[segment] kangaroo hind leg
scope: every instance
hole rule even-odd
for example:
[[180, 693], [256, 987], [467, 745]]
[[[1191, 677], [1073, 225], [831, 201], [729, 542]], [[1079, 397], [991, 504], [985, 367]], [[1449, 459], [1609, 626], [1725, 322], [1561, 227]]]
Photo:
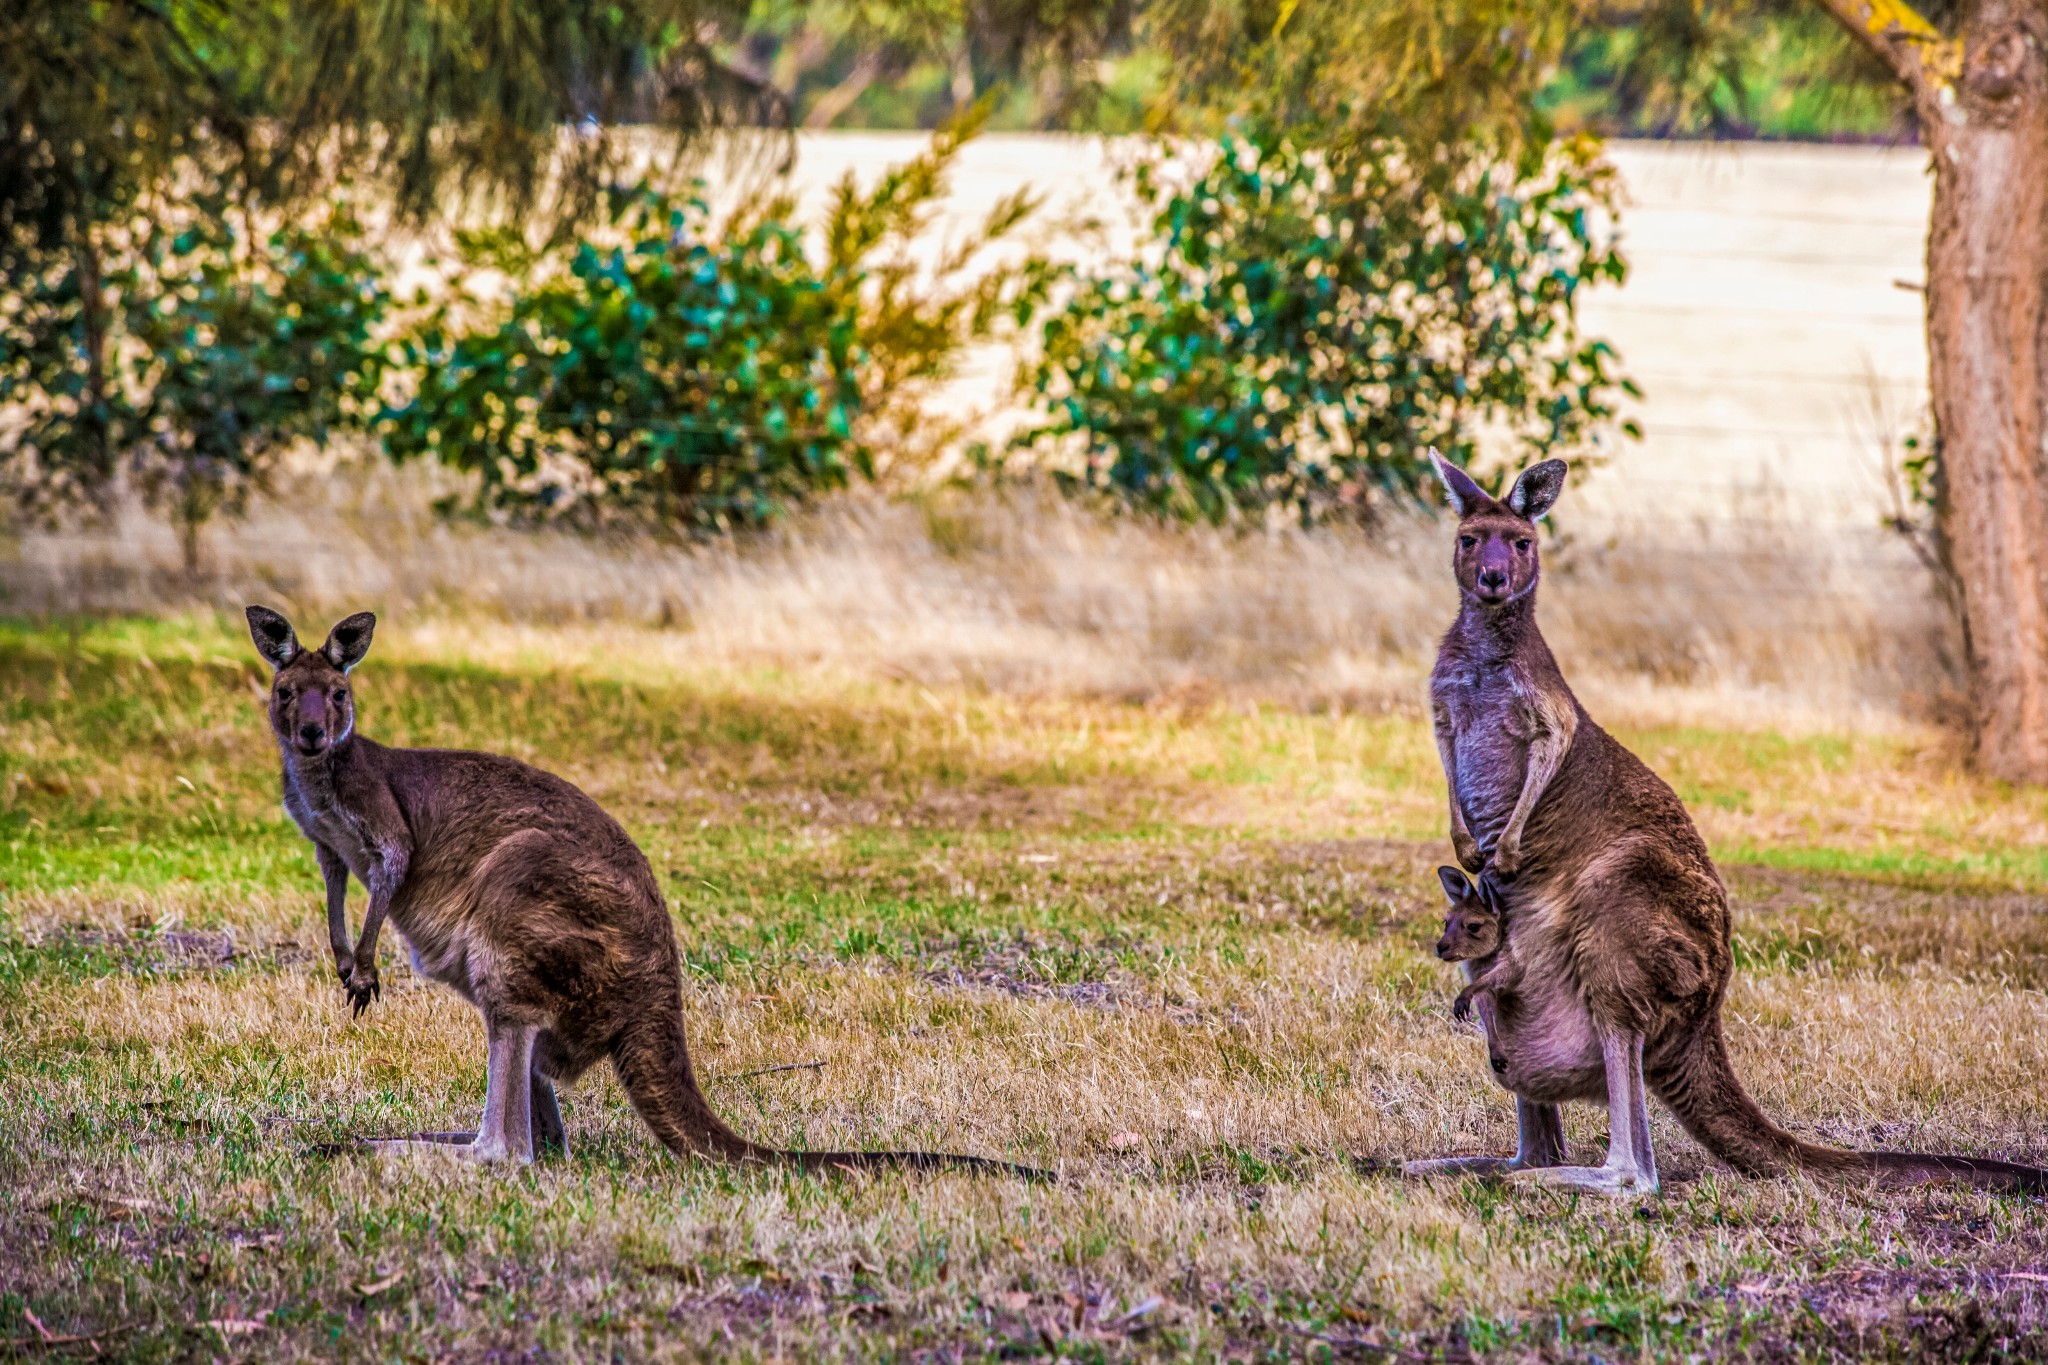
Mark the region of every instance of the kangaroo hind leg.
[[1609, 1147], [1606, 1161], [1599, 1167], [1552, 1166], [1529, 1168], [1514, 1173], [1518, 1182], [1566, 1187], [1619, 1198], [1633, 1198], [1655, 1193], [1659, 1185], [1650, 1135], [1647, 1095], [1642, 1066], [1644, 1039], [1639, 1032], [1603, 1031], [1601, 1043], [1609, 1097]]
[[531, 1073], [531, 1094], [532, 1142], [537, 1157], [566, 1157], [569, 1151], [565, 1127], [557, 1099], [554, 1083], [556, 1079], [571, 1080], [577, 1070], [567, 1049], [553, 1030], [543, 1030], [536, 1036]]
[[1531, 1101], [1517, 1096], [1518, 1147], [1514, 1157], [1454, 1157], [1417, 1160], [1404, 1163], [1402, 1170], [1405, 1176], [1420, 1178], [1445, 1175], [1506, 1175], [1561, 1165], [1565, 1158], [1561, 1109], [1557, 1105]]
[[[405, 1139], [365, 1141], [363, 1148], [381, 1155], [402, 1155], [426, 1152], [440, 1152], [486, 1162], [510, 1160], [524, 1164], [534, 1161], [536, 1145], [536, 1104], [544, 1086], [547, 1107], [559, 1141], [560, 1115], [554, 1101], [552, 1085], [534, 1071], [534, 1044], [540, 1030], [534, 1025], [513, 1023], [486, 1013], [487, 1071], [485, 1108], [475, 1134], [456, 1132], [422, 1133]], [[540, 1118], [544, 1136], [549, 1118]]]
[[[1557, 1104], [1534, 1101], [1517, 1095], [1515, 1100], [1518, 1135], [1517, 1149], [1513, 1157], [1452, 1157], [1409, 1161], [1402, 1166], [1404, 1175], [1423, 1178], [1441, 1175], [1506, 1175], [1533, 1169], [1562, 1166], [1567, 1159], [1561, 1108]], [[1497, 1055], [1498, 1022], [1496, 1000], [1492, 990], [1480, 990], [1472, 1002], [1492, 1057]]]

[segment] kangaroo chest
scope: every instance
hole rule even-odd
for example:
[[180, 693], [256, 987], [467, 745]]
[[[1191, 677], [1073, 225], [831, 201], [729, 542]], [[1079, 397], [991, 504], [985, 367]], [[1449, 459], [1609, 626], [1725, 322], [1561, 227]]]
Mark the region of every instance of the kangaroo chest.
[[331, 784], [297, 775], [287, 775], [284, 802], [287, 811], [307, 838], [335, 852], [359, 882], [368, 888], [372, 869], [382, 861], [362, 824], [336, 800]]
[[1451, 761], [1446, 777], [1470, 831], [1483, 850], [1491, 850], [1519, 798], [1527, 771], [1529, 744], [1535, 734], [1534, 711], [1526, 688], [1509, 668], [1455, 668], [1439, 674], [1432, 689], [1439, 724], [1447, 727]]

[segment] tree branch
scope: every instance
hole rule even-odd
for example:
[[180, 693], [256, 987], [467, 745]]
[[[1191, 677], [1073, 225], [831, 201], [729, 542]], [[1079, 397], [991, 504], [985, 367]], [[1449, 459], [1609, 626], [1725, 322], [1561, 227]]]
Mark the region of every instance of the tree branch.
[[1886, 65], [1928, 112], [1941, 106], [1943, 93], [1952, 90], [1961, 73], [1963, 52], [1961, 40], [1949, 38], [1903, 0], [1814, 0], [1817, 4]]

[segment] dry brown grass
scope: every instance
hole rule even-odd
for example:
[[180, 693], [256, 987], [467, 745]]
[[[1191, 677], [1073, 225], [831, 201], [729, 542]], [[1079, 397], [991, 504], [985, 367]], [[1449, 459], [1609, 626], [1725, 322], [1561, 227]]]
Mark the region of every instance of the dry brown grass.
[[[626, 534], [607, 538], [447, 526], [427, 510], [435, 487], [425, 473], [350, 466], [300, 476], [243, 522], [211, 533], [211, 570], [199, 583], [184, 579], [171, 531], [131, 512], [110, 528], [22, 535], [0, 570], [8, 610], [37, 614], [238, 606], [259, 596], [319, 616], [368, 607], [411, 621], [438, 615], [481, 637], [477, 624], [618, 621], [666, 628], [672, 656], [707, 663], [810, 666], [1011, 692], [1203, 701], [1220, 693], [1279, 699], [1289, 704], [1414, 711], [1428, 657], [1453, 608], [1440, 524], [1397, 522], [1376, 534], [1222, 533], [1108, 519], [1035, 490], [835, 499], [776, 534], [737, 544], [680, 547]], [[1546, 625], [1574, 680], [1612, 716], [1797, 730], [1910, 729], [1954, 714], [1958, 640], [1909, 552], [1874, 527], [1803, 532], [1775, 506], [1745, 520], [1562, 518], [1563, 539], [1551, 547]]]
[[[512, 626], [399, 616], [358, 679], [369, 732], [398, 742], [479, 744], [518, 752], [582, 782], [625, 820], [664, 876], [689, 962], [691, 1037], [717, 1103], [745, 1130], [777, 1143], [947, 1146], [1059, 1166], [1060, 1186], [890, 1177], [805, 1178], [680, 1164], [653, 1144], [604, 1076], [569, 1096], [573, 1159], [519, 1172], [313, 1158], [315, 1141], [468, 1122], [482, 1099], [481, 1029], [469, 1008], [385, 956], [386, 999], [352, 1022], [325, 965], [311, 857], [275, 807], [274, 768], [232, 618], [0, 630], [0, 1096], [0, 1336], [101, 1331], [106, 1352], [130, 1357], [351, 1358], [1257, 1358], [1401, 1351], [1427, 1358], [2028, 1358], [2048, 1346], [2048, 1215], [2029, 1202], [1960, 1191], [1889, 1192], [1729, 1177], [1659, 1116], [1668, 1192], [1638, 1210], [1470, 1183], [1404, 1184], [1375, 1164], [1511, 1142], [1511, 1110], [1446, 1010], [1456, 978], [1427, 955], [1439, 918], [1440, 790], [1426, 728], [1416, 717], [1162, 696], [1142, 705], [873, 676], [872, 656], [796, 668], [706, 660], [679, 630], [606, 623]], [[1622, 728], [1701, 813], [1737, 898], [1741, 971], [1728, 1011], [1738, 1062], [1764, 1104], [1798, 1130], [1838, 1141], [2045, 1157], [2042, 798], [1969, 779], [1912, 737]], [[1574, 1112], [1575, 1143], [1597, 1152], [1598, 1114]]]

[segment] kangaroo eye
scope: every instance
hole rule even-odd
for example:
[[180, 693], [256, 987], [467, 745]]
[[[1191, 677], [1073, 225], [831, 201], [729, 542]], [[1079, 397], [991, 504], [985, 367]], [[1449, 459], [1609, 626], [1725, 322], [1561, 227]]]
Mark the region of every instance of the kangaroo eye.
[[1530, 540], [1526, 538], [1521, 538], [1516, 541], [1516, 548], [1520, 551], [1526, 552], [1531, 546]]
[[348, 693], [346, 688], [338, 688], [331, 694], [331, 698], [334, 702], [339, 703], [347, 700]]
[[1473, 548], [1477, 543], [1476, 538], [1469, 535], [1464, 535], [1459, 538], [1461, 547], [1467, 549]]
[[291, 689], [287, 687], [281, 687], [276, 690], [275, 697], [281, 703], [288, 704], [293, 698], [293, 693]]

